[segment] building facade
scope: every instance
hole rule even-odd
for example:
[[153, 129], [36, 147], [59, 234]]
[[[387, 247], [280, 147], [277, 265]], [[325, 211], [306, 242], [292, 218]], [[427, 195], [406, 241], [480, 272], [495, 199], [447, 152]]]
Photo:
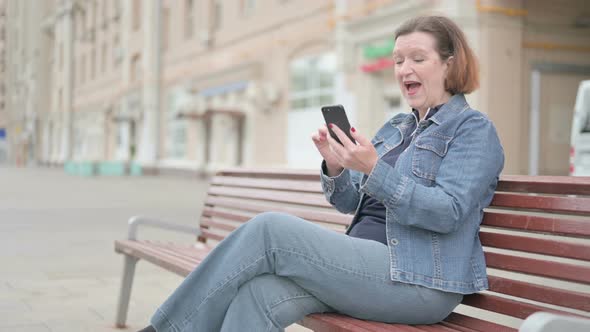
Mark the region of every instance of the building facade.
[[319, 109], [322, 104], [343, 104], [353, 124], [368, 137], [390, 116], [408, 109], [393, 78], [392, 63], [388, 57], [394, 47], [393, 33], [403, 20], [417, 15], [437, 13], [452, 17], [464, 30], [481, 63], [481, 89], [467, 97], [472, 106], [488, 114], [496, 124], [506, 152], [506, 174], [567, 174], [570, 129], [577, 82], [590, 77], [590, 16], [583, 0], [539, 1], [534, 2], [497, 0], [468, 1], [452, 0], [421, 0], [406, 2], [387, 0], [88, 0], [5, 0], [7, 60], [5, 123], [10, 162], [22, 164], [33, 162], [57, 166], [70, 162], [135, 163], [147, 170], [177, 170], [208, 173], [227, 166], [280, 166], [317, 168], [321, 159], [309, 137], [323, 122]]
[[4, 0], [0, 0], [0, 164], [6, 163], [8, 159], [8, 145], [6, 139], [6, 132], [7, 118], [6, 111], [6, 90], [5, 86], [6, 76], [6, 50], [5, 46], [6, 42], [6, 8]]

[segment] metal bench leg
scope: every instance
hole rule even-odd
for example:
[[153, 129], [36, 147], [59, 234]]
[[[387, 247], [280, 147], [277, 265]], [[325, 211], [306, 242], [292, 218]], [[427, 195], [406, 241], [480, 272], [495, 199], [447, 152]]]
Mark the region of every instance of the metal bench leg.
[[125, 328], [131, 292], [135, 270], [136, 264], [139, 260], [137, 258], [125, 255], [124, 262], [123, 275], [121, 287], [119, 297], [116, 320], [116, 328]]

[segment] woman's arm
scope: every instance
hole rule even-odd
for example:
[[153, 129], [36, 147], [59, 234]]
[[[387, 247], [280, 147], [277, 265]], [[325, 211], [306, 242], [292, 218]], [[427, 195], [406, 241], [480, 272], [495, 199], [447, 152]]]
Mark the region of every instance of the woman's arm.
[[343, 169], [340, 174], [332, 177], [327, 175], [328, 173], [325, 161], [323, 161], [321, 169], [321, 182], [324, 194], [329, 203], [333, 205], [337, 210], [345, 214], [354, 213], [358, 205], [360, 198], [360, 194], [358, 189], [361, 174], [357, 172], [346, 169]]
[[411, 178], [401, 174], [393, 167], [381, 160], [378, 161], [370, 175], [360, 188], [362, 192], [366, 193], [377, 199], [393, 212], [395, 222], [405, 225], [418, 227], [440, 233], [449, 233], [459, 228], [465, 217], [471, 210], [484, 208], [482, 201], [486, 194], [494, 190], [504, 163], [503, 151], [493, 124], [486, 117], [476, 117], [467, 121], [460, 126], [442, 161], [433, 186], [429, 187], [417, 183]]

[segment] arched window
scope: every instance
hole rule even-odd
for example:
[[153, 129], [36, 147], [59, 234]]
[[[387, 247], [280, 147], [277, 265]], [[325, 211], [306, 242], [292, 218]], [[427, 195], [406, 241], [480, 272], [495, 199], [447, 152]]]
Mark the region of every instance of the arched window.
[[336, 69], [336, 58], [334, 53], [326, 53], [321, 55], [305, 57], [293, 61], [290, 66], [290, 89], [289, 93], [290, 105], [290, 110], [301, 110], [318, 107], [324, 105], [332, 104], [334, 101], [334, 89]]

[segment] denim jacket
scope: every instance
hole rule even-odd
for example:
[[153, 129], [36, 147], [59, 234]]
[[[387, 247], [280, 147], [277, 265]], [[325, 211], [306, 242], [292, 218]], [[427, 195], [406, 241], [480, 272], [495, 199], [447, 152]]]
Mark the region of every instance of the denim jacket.
[[[394, 167], [379, 159], [368, 177], [356, 171], [346, 169], [333, 178], [321, 173], [322, 187], [328, 201], [341, 213], [357, 213], [363, 196], [367, 194], [379, 200], [386, 208], [386, 234], [390, 258], [390, 280], [420, 285], [449, 292], [468, 294], [487, 289], [488, 284], [484, 254], [478, 234], [484, 210], [491, 202], [504, 161], [503, 149], [494, 126], [485, 115], [470, 108], [462, 94], [456, 94], [433, 117], [419, 123], [410, 145], [399, 157]], [[381, 128], [372, 140], [380, 158], [401, 143], [403, 137], [408, 137], [415, 118], [411, 113], [403, 113], [394, 117]]]

